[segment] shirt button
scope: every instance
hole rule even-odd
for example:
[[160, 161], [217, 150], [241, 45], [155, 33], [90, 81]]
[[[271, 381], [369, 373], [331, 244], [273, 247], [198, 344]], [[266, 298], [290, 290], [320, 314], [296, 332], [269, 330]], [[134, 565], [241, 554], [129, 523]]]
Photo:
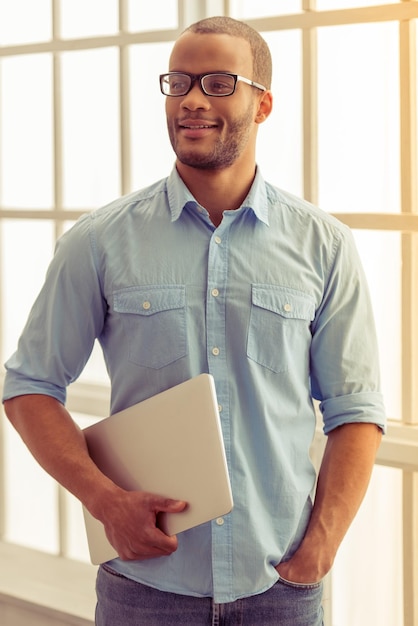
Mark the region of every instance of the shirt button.
[[142, 306], [143, 306], [144, 311], [145, 310], [149, 310], [151, 306], [150, 302], [148, 301], [144, 301]]
[[222, 240], [221, 237], [217, 236], [216, 235], [214, 239], [215, 243], [220, 244]]
[[283, 308], [286, 312], [290, 312], [292, 309], [292, 307], [290, 303], [286, 303]]
[[215, 297], [219, 296], [219, 290], [216, 288], [214, 288], [213, 290], [212, 288], [211, 294], [214, 298]]
[[216, 520], [216, 524], [219, 526], [222, 526], [224, 523], [224, 518], [220, 517], [219, 516]]
[[218, 409], [219, 413], [221, 413], [223, 409], [223, 406], [220, 404], [218, 404]]
[[220, 349], [218, 347], [214, 347], [212, 350], [212, 354], [215, 356], [218, 356], [220, 353]]

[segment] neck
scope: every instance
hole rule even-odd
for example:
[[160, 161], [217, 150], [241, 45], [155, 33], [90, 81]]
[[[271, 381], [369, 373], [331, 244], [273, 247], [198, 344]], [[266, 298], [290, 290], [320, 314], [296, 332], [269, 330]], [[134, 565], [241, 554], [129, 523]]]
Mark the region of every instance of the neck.
[[233, 167], [222, 170], [201, 170], [183, 164], [178, 161], [176, 163], [177, 170], [183, 181], [199, 204], [207, 210], [213, 223], [218, 226], [222, 219], [223, 212], [227, 210], [236, 210], [241, 206], [247, 195], [255, 177], [255, 164], [248, 168], [243, 172], [241, 167], [238, 173]]

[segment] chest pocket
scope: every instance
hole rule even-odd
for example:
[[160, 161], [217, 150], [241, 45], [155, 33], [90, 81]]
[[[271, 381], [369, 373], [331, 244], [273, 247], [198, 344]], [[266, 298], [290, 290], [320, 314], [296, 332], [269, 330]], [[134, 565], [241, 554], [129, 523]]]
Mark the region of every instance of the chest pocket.
[[163, 367], [181, 358], [187, 354], [186, 314], [185, 305], [185, 287], [181, 285], [153, 285], [144, 287], [133, 287], [121, 290], [113, 294], [114, 311], [120, 314], [125, 330], [129, 360], [135, 364], [155, 369]]
[[289, 364], [296, 354], [300, 359], [308, 354], [311, 337], [310, 330], [310, 324], [315, 314], [315, 303], [313, 297], [302, 292], [288, 288], [272, 285], [252, 284], [252, 300], [247, 345], [247, 356], [259, 364], [275, 372], [283, 372], [289, 370]]

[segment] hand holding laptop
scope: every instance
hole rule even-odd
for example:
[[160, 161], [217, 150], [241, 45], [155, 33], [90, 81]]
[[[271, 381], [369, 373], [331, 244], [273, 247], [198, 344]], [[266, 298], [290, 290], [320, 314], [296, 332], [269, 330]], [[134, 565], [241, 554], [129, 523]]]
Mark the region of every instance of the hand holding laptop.
[[146, 492], [138, 491], [126, 491], [116, 486], [114, 497], [107, 499], [102, 519], [105, 527], [107, 538], [123, 560], [143, 560], [156, 557], [169, 555], [177, 549], [177, 535], [168, 536], [158, 528], [158, 516], [159, 512], [174, 513], [181, 512], [187, 507], [187, 503], [183, 501], [173, 500]]
[[102, 473], [112, 481], [109, 497], [101, 499], [101, 504], [94, 517], [83, 507], [91, 560], [93, 564], [103, 563], [119, 555], [124, 559], [143, 559], [170, 554], [178, 548], [176, 534], [230, 512], [233, 504], [215, 387], [213, 377], [204, 373], [110, 416], [83, 430], [90, 455]]

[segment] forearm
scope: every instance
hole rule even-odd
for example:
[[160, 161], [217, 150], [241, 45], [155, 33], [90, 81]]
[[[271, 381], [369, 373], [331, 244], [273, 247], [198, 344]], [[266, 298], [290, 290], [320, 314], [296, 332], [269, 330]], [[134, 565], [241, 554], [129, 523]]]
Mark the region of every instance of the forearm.
[[90, 458], [84, 436], [65, 408], [52, 397], [41, 395], [27, 395], [14, 398], [5, 402], [6, 414], [39, 464], [62, 485], [79, 499], [93, 515], [102, 521], [109, 540], [123, 559], [141, 559], [152, 558], [171, 554], [177, 547], [177, 538], [167, 536], [156, 527], [158, 512], [180, 513], [187, 504], [183, 501], [171, 500], [161, 496], [138, 491], [125, 491], [116, 485], [102, 473]]
[[23, 395], [4, 402], [6, 414], [39, 464], [54, 478], [81, 501], [94, 514], [101, 495], [118, 488], [100, 472], [90, 458], [83, 433], [73, 420], [65, 407], [52, 397], [44, 395]]
[[377, 449], [381, 439], [381, 431], [373, 424], [347, 424], [330, 433], [320, 470], [312, 515], [304, 538], [298, 550], [289, 563], [287, 574], [293, 580], [305, 577], [305, 582], [319, 580], [328, 572], [332, 565], [339, 546], [354, 518], [366, 493], [374, 463]]

